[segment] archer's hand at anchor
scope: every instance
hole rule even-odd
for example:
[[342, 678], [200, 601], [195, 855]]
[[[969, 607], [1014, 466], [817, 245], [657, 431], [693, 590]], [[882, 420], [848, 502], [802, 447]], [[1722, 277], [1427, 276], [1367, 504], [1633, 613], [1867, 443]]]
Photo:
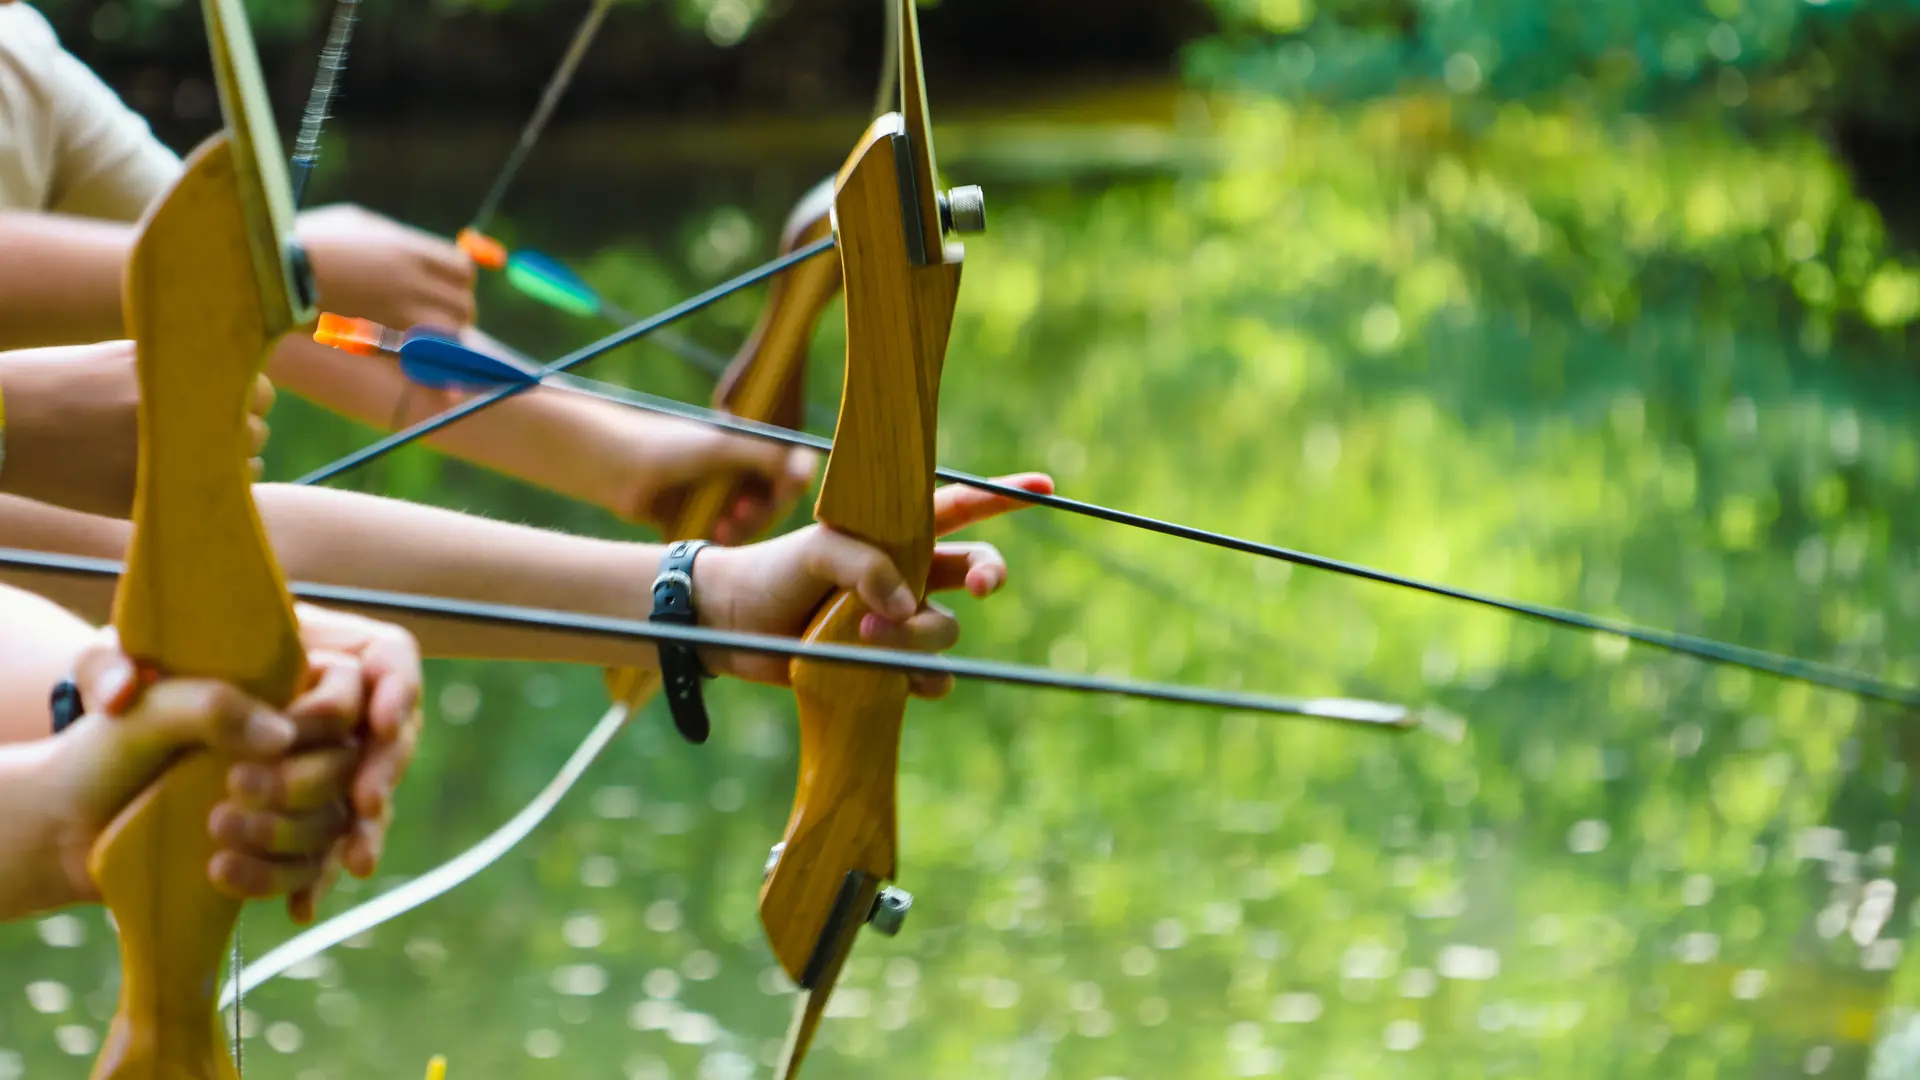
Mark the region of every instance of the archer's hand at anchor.
[[[816, 609], [837, 590], [851, 590], [872, 610], [860, 627], [865, 645], [932, 652], [949, 650], [959, 639], [960, 627], [952, 613], [936, 604], [918, 599], [886, 555], [872, 546], [819, 524], [760, 544], [738, 548], [708, 548], [694, 565], [695, 595], [707, 598], [699, 607], [700, 623], [717, 628], [794, 636], [804, 632]], [[926, 594], [964, 589], [977, 598], [992, 595], [1007, 582], [1008, 568], [998, 549], [986, 543], [942, 543], [935, 548]], [[1026, 503], [965, 487], [949, 486], [935, 492], [935, 534], [946, 535], [1001, 514], [1026, 508]], [[774, 685], [788, 685], [790, 664], [787, 658], [704, 651], [701, 658], [711, 672]], [[951, 675], [912, 675], [909, 688], [916, 697], [939, 698], [952, 691]], [[1053, 479], [1036, 473], [1003, 478], [1000, 482], [1043, 495], [1053, 493]]]
[[622, 430], [609, 441], [626, 449], [623, 482], [616, 484], [613, 510], [628, 520], [642, 521], [664, 531], [674, 522], [694, 490], [715, 477], [740, 479], [737, 494], [713, 529], [712, 539], [722, 545], [737, 545], [764, 533], [788, 513], [813, 482], [821, 456], [809, 449], [788, 447], [719, 430], [711, 426], [675, 418], [631, 412], [621, 417]]
[[461, 328], [474, 323], [477, 314], [474, 293], [476, 269], [471, 259], [452, 242], [352, 205], [343, 204], [306, 211], [299, 216], [295, 231], [308, 253], [319, 292], [331, 310], [405, 330], [421, 325]]

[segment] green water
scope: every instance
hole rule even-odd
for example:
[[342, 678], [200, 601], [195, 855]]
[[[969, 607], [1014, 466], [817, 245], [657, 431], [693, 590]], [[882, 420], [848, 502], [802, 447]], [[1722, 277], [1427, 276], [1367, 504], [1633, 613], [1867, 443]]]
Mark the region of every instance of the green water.
[[[900, 766], [901, 883], [919, 898], [903, 936], [862, 940], [807, 1075], [1175, 1080], [1224, 1077], [1860, 1077], [1920, 1069], [1901, 945], [1913, 923], [1913, 727], [1891, 709], [1513, 621], [1492, 612], [1064, 519], [980, 529], [1007, 551], [1016, 575], [1002, 599], [958, 602], [969, 654], [1145, 678], [1395, 700], [1447, 709], [1467, 724], [1459, 744], [992, 687], [912, 707]], [[1512, 118], [1466, 142], [1383, 128], [1383, 113], [1305, 118], [1262, 106], [1212, 116], [1204, 165], [1128, 154], [1049, 176], [982, 135], [955, 138], [945, 166], [991, 187], [993, 232], [972, 242], [940, 414], [943, 461], [978, 472], [1044, 467], [1073, 495], [1437, 579], [1917, 679], [1920, 383], [1905, 334], [1905, 271], [1823, 152], [1802, 140], [1755, 146], [1694, 128], [1601, 128], [1575, 117]], [[790, 697], [729, 685], [715, 690], [713, 743], [690, 749], [657, 714], [626, 735], [542, 832], [471, 885], [248, 997], [247, 1073], [307, 1080], [417, 1077], [431, 1053], [448, 1054], [452, 1080], [567, 1076], [699, 1080], [767, 1076], [791, 1004], [754, 917], [761, 866], [785, 819], [795, 771]], [[431, 667], [430, 729], [403, 797], [383, 880], [335, 896], [336, 911], [457, 852], [525, 804], [604, 706], [598, 671], [448, 664]], [[512, 228], [569, 258], [623, 307], [650, 309], [766, 257], [783, 210], [831, 160], [691, 180], [529, 177]], [[99, 911], [0, 928], [0, 1080], [81, 1076], [112, 1008], [116, 958]], [[369, 488], [566, 528], [619, 536], [618, 522], [418, 452], [359, 478]], [[472, 204], [409, 172], [356, 158], [347, 191], [448, 232]], [[352, 447], [366, 434], [289, 402], [276, 417], [270, 471], [285, 478]], [[513, 343], [553, 356], [589, 334], [488, 286], [484, 322]], [[636, 347], [594, 373], [698, 400], [709, 390], [663, 353]], [[757, 302], [743, 297], [692, 328], [717, 349], [744, 334]], [[264, 905], [247, 916], [246, 948], [258, 955], [289, 931]], [[839, 331], [819, 340], [815, 397], [831, 401]]]

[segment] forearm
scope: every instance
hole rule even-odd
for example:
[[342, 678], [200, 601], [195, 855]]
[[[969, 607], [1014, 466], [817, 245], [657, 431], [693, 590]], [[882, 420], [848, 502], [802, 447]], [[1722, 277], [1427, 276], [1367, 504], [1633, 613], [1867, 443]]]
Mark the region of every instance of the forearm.
[[[644, 618], [650, 609], [650, 585], [662, 551], [658, 545], [616, 543], [551, 532], [359, 493], [271, 484], [255, 486], [255, 499], [280, 562], [291, 580], [625, 618]], [[365, 612], [413, 631], [425, 655], [650, 667], [657, 663], [652, 647], [565, 633], [478, 626], [458, 620], [418, 617], [382, 609]], [[24, 500], [0, 497], [0, 545], [104, 558], [122, 558], [132, 531], [128, 522], [74, 513]], [[10, 572], [5, 579], [51, 596], [91, 619], [104, 621], [110, 608], [111, 590], [107, 583], [35, 580]]]
[[76, 658], [92, 639], [95, 627], [44, 598], [19, 589], [0, 586], [0, 745], [22, 743], [42, 738], [50, 733], [50, 692], [57, 682], [71, 676]]
[[[344, 491], [267, 484], [255, 486], [256, 499], [287, 573], [298, 580], [618, 618], [644, 618], [651, 605], [650, 585], [663, 550], [658, 545], [611, 542], [522, 526], [402, 501]], [[440, 625], [411, 625], [429, 655], [606, 663], [604, 648], [581, 654], [579, 643], [540, 634], [482, 632], [469, 628], [456, 636]], [[651, 647], [619, 646], [627, 664], [653, 665]], [[512, 639], [512, 651], [503, 653], [493, 641]]]
[[[423, 441], [461, 459], [590, 504], [605, 507], [616, 505], [622, 478], [606, 449], [616, 419], [606, 404], [560, 390], [542, 387], [527, 391], [453, 423]], [[392, 358], [355, 355], [317, 344], [303, 335], [293, 335], [276, 350], [268, 372], [277, 385], [332, 410], [382, 430], [411, 426], [440, 412], [446, 405], [442, 393], [412, 386]]]
[[0, 467], [0, 494], [17, 495], [85, 512], [125, 515], [131, 508], [137, 456], [137, 396], [132, 343], [119, 341], [98, 344], [0, 352], [0, 396], [5, 412], [5, 455]]
[[12, 211], [0, 213], [0, 250], [7, 254], [0, 262], [0, 350], [96, 342], [123, 337], [122, 281], [136, 235], [134, 226], [47, 213]]
[[56, 766], [53, 739], [45, 738], [13, 745], [0, 745], [0, 866], [7, 868], [0, 875], [0, 924], [79, 901], [71, 886], [72, 878], [62, 860], [58, 816], [52, 811], [59, 785], [49, 776]]
[[57, 774], [61, 766], [51, 739], [49, 698], [52, 685], [71, 674], [75, 659], [91, 638], [92, 628], [42, 598], [0, 586], [0, 868], [0, 922], [73, 903], [80, 898], [72, 890], [72, 868], [62, 862], [59, 830], [63, 786]]

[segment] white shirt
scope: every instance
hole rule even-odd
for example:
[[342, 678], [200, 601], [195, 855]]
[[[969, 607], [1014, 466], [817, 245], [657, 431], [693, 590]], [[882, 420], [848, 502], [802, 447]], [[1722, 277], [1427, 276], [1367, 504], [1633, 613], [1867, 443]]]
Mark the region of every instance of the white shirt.
[[154, 137], [148, 125], [84, 64], [65, 50], [42, 15], [24, 2], [0, 3], [0, 211], [50, 211], [117, 221], [135, 221], [183, 170], [181, 160]]

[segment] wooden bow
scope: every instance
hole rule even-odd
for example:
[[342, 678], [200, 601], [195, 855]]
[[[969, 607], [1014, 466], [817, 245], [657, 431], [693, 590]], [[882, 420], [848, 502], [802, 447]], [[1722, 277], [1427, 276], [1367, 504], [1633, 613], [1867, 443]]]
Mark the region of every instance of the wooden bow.
[[[312, 315], [288, 255], [292, 215], [287, 174], [240, 0], [204, 0], [203, 6], [226, 127], [189, 156], [184, 174], [146, 217], [130, 264], [125, 293], [127, 326], [137, 345], [140, 451], [132, 542], [113, 613], [123, 649], [144, 667], [166, 675], [221, 678], [276, 706], [292, 701], [307, 677], [293, 606], [251, 498], [246, 417], [253, 384], [276, 340]], [[226, 761], [208, 751], [181, 756], [113, 821], [92, 850], [89, 868], [119, 928], [122, 974], [118, 1007], [93, 1073], [94, 1080], [231, 1080], [236, 1075], [212, 1001], [216, 982], [241, 906], [209, 883], [209, 814], [225, 792]]]
[[[870, 126], [835, 179], [832, 214], [846, 296], [847, 355], [841, 410], [815, 518], [885, 550], [916, 592], [923, 592], [932, 557], [936, 427], [939, 385], [960, 282], [963, 248], [946, 240], [946, 200], [939, 194], [914, 0], [897, 0], [902, 111], [883, 115]], [[909, 689], [904, 675], [796, 660], [790, 669], [799, 712], [800, 762], [795, 800], [783, 842], [770, 862], [758, 906], [773, 952], [802, 993], [779, 1076], [797, 1075], [858, 930], [875, 913], [883, 884], [895, 875], [897, 747]], [[867, 607], [844, 591], [825, 603], [804, 637], [810, 642], [856, 643]]]

